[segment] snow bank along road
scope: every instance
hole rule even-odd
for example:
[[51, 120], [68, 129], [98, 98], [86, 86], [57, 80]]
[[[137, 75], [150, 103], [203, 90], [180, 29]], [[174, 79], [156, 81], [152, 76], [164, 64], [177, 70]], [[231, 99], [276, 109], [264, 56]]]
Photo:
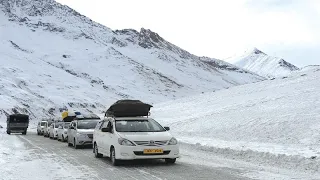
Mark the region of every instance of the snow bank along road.
[[294, 179], [317, 179], [316, 176], [311, 177], [306, 174], [298, 174], [288, 170], [285, 170], [274, 167], [265, 167], [241, 161], [237, 161], [223, 157], [219, 157], [209, 152], [205, 151], [197, 150], [193, 147], [185, 144], [181, 144], [181, 149], [182, 157], [173, 165], [168, 165], [159, 160], [147, 161], [134, 161], [125, 162], [119, 167], [112, 166], [108, 158], [95, 159], [91, 148], [78, 149], [74, 149], [61, 142], [38, 136], [33, 132], [23, 135], [15, 134], [7, 135], [4, 130], [0, 130], [0, 180], [18, 180], [22, 179], [26, 180], [67, 179], [93, 179], [137, 179], [141, 180], [146, 179], [172, 179], [176, 180], [183, 179], [226, 179], [231, 180], [235, 179], [239, 180], [244, 179], [290, 179], [294, 177]]

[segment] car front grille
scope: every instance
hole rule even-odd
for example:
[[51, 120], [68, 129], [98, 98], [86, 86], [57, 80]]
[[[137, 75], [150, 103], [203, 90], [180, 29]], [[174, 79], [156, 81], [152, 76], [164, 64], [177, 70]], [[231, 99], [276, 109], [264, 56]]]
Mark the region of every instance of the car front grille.
[[134, 141], [137, 145], [144, 146], [160, 146], [164, 145], [169, 141]]
[[145, 156], [160, 155], [168, 155], [170, 152], [170, 150], [166, 151], [162, 151], [164, 152], [159, 154], [159, 153], [148, 154], [144, 154], [143, 151], [134, 151], [134, 154], [138, 156]]
[[88, 137], [92, 139], [93, 138], [93, 134], [87, 134]]

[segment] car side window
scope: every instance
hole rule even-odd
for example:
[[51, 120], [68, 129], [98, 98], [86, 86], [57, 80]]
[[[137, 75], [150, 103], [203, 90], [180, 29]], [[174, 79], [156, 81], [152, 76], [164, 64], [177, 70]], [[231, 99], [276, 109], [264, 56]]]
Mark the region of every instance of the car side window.
[[101, 127], [104, 121], [99, 121], [96, 126], [95, 129], [101, 129]]
[[113, 124], [110, 120], [108, 123], [108, 127], [110, 127], [111, 131], [111, 133], [114, 133], [113, 126]]
[[102, 124], [99, 129], [101, 130], [102, 128], [107, 127], [106, 124], [107, 126], [107, 122], [105, 121], [103, 121]]

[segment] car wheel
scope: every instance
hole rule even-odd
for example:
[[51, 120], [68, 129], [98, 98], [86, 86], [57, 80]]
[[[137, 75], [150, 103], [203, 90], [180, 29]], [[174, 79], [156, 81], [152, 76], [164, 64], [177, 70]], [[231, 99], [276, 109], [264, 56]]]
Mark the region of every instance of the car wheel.
[[95, 142], [93, 150], [96, 158], [99, 158], [103, 157], [103, 154], [99, 153], [98, 148], [98, 147]]
[[113, 166], [117, 166], [119, 162], [118, 161], [115, 156], [115, 149], [113, 148], [111, 148], [110, 155], [111, 161]]
[[22, 135], [26, 135], [27, 134], [27, 130], [24, 130], [24, 132], [22, 132]]
[[41, 132], [37, 131], [37, 135], [40, 135], [40, 133]]
[[10, 130], [7, 130], [7, 134], [11, 135], [9, 134], [11, 134]]
[[68, 146], [71, 147], [72, 145], [69, 141], [69, 139], [67, 139]]
[[79, 145], [76, 144], [76, 140], [74, 138], [74, 143], [73, 144], [75, 149], [79, 149]]
[[168, 164], [174, 164], [176, 162], [176, 158], [172, 159], [165, 159], [165, 162]]

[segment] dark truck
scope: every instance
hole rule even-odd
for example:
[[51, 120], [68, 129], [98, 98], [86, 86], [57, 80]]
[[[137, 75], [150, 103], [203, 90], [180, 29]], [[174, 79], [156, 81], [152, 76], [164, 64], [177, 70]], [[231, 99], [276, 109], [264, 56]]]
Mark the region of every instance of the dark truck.
[[12, 132], [21, 133], [24, 135], [27, 133], [27, 129], [29, 125], [29, 116], [24, 114], [12, 114], [7, 117], [7, 134], [11, 134]]

